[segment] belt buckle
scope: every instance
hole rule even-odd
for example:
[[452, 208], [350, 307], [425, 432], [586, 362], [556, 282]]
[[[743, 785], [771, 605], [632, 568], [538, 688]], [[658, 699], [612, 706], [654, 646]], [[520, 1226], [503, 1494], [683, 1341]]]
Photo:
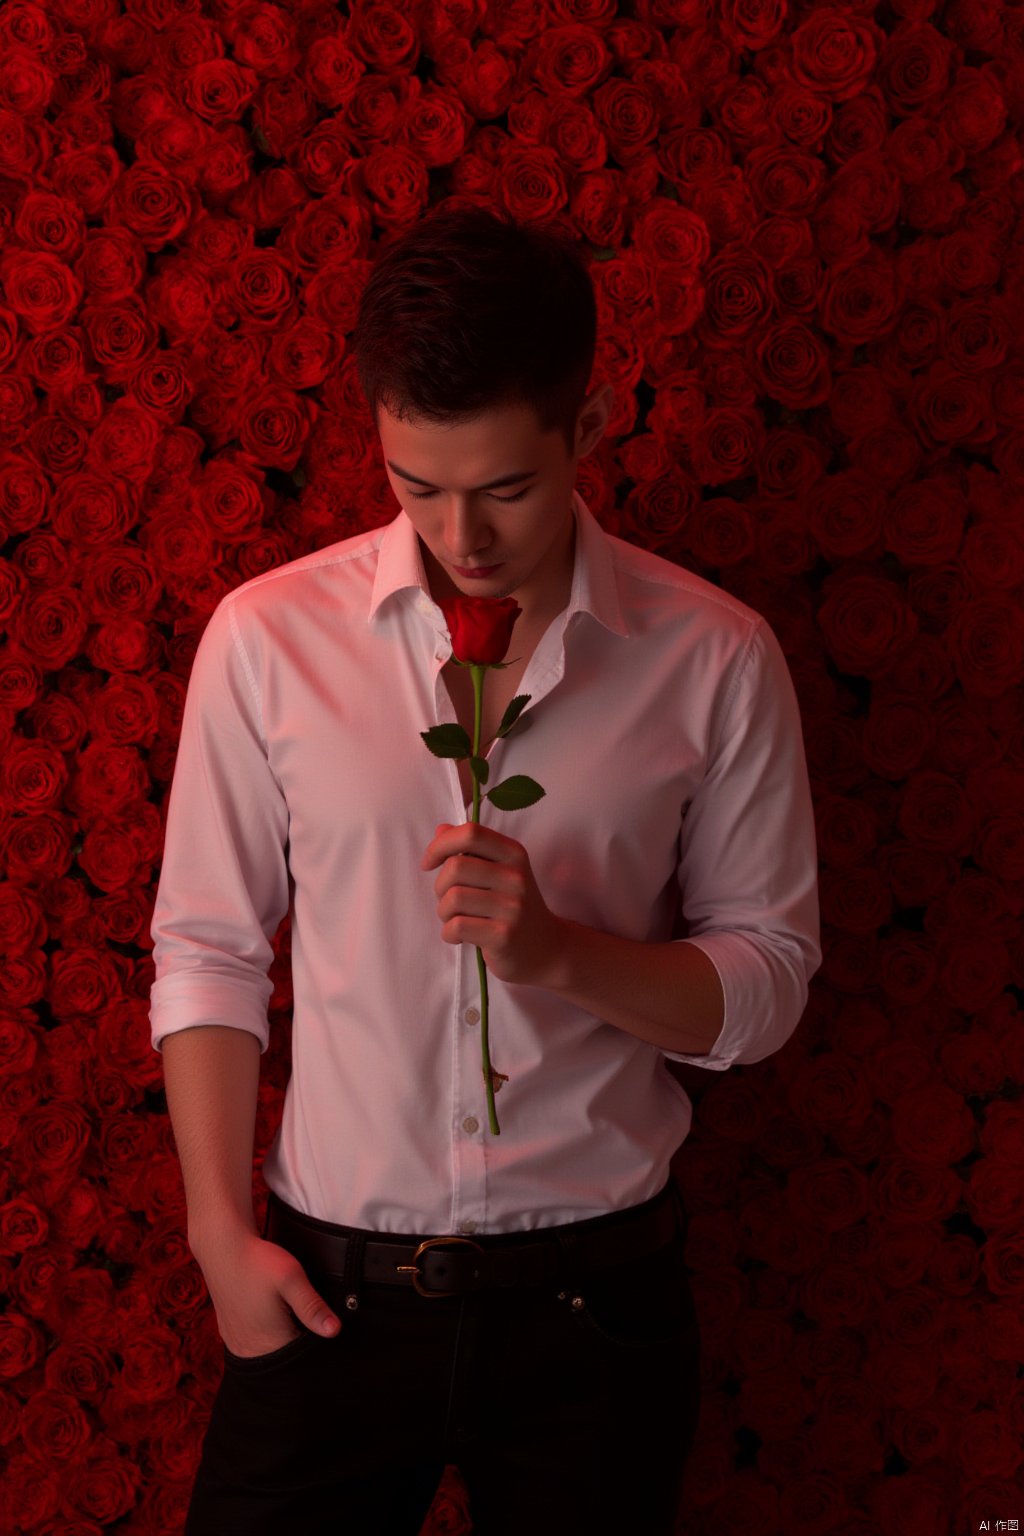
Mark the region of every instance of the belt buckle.
[[469, 1239], [452, 1235], [444, 1235], [427, 1239], [421, 1242], [416, 1250], [412, 1265], [396, 1265], [396, 1272], [411, 1273], [414, 1287], [420, 1295], [430, 1298], [450, 1297], [458, 1292], [450, 1290], [427, 1290], [420, 1283], [421, 1272], [417, 1262], [424, 1251], [433, 1246], [444, 1243], [461, 1243], [475, 1248], [479, 1252], [483, 1252], [481, 1245]]

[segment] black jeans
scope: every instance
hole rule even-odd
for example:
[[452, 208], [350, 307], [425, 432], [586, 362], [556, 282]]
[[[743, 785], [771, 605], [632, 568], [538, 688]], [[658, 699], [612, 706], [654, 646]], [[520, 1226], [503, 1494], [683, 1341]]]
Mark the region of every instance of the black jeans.
[[682, 1218], [671, 1241], [656, 1253], [602, 1269], [559, 1296], [555, 1287], [504, 1288], [429, 1299], [403, 1287], [363, 1283], [358, 1311], [346, 1310], [341, 1281], [307, 1267], [308, 1277], [344, 1322], [333, 1339], [308, 1331], [267, 1355], [243, 1359], [226, 1351], [183, 1536], [418, 1536], [447, 1463], [456, 1465], [468, 1490], [473, 1536], [603, 1536], [672, 1536], [685, 1462], [695, 1436], [699, 1404], [699, 1337], [685, 1256], [685, 1215], [673, 1182], [672, 1194]]

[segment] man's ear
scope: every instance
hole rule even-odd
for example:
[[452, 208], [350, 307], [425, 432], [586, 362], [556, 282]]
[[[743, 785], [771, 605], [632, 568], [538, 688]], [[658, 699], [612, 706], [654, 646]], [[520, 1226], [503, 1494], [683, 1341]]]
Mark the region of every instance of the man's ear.
[[615, 396], [614, 385], [607, 381], [587, 397], [581, 409], [578, 425], [578, 436], [577, 459], [582, 459], [590, 453], [603, 435], [615, 405]]

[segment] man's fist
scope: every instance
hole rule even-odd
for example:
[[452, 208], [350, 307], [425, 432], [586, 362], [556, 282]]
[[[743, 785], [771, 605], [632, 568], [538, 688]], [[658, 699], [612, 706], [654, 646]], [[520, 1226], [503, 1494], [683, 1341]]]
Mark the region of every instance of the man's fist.
[[546, 905], [536, 883], [525, 847], [520, 843], [476, 822], [455, 825], [440, 824], [420, 864], [424, 871], [442, 864], [434, 884], [443, 940], [451, 944], [469, 943], [480, 947], [487, 969], [504, 982], [551, 987], [557, 974], [562, 922]]

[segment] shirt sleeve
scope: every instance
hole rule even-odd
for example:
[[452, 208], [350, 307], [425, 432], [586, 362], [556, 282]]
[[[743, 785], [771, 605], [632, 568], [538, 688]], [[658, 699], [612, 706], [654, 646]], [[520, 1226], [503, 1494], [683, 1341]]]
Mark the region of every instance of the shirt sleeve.
[[694, 944], [710, 958], [720, 976], [725, 1000], [724, 1023], [710, 1053], [663, 1052], [670, 1059], [718, 1070], [759, 1061], [778, 1050], [794, 1032], [807, 1003], [809, 980], [821, 964], [816, 834], [798, 702], [784, 654], [770, 625], [758, 617], [724, 703], [724, 718], [704, 777], [684, 813], [679, 842], [678, 880], [688, 936], [675, 941]]
[[151, 927], [155, 972], [150, 997], [151, 1044], [159, 1052], [167, 1035], [196, 1026], [216, 1024], [247, 1030], [259, 1037], [262, 1054], [269, 1045], [268, 1003], [274, 987], [267, 974], [273, 958], [272, 939], [290, 902], [289, 875], [286, 853], [289, 820], [286, 800], [269, 764], [262, 728], [258, 685], [243, 644], [232, 592], [215, 608], [199, 642], [189, 680], [167, 812], [164, 849]]

